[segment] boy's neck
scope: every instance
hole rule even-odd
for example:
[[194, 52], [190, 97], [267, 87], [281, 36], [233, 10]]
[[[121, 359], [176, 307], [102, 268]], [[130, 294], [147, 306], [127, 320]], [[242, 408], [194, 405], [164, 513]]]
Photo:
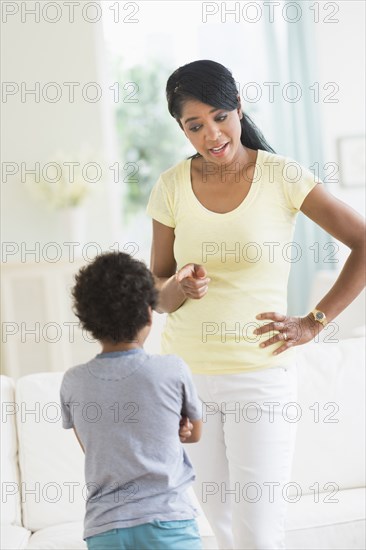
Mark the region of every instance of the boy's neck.
[[101, 353], [105, 353], [121, 351], [126, 351], [134, 349], [141, 349], [143, 346], [138, 342], [132, 342], [128, 343], [123, 342], [116, 344], [105, 343], [101, 343], [102, 345], [102, 349]]
[[[102, 353], [114, 352], [121, 351], [126, 351], [134, 349], [143, 349], [143, 345], [150, 331], [151, 327], [151, 320], [147, 325], [137, 332], [135, 339], [128, 341], [122, 341], [115, 343], [105, 340], [100, 340], [99, 342], [102, 347]], [[151, 315], [151, 308], [150, 313]]]

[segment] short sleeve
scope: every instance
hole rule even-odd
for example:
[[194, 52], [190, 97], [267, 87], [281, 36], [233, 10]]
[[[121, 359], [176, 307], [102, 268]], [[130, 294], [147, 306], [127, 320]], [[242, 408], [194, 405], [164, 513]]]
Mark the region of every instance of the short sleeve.
[[282, 182], [287, 203], [290, 209], [294, 211], [299, 211], [303, 202], [312, 189], [318, 184], [324, 183], [320, 179], [315, 176], [311, 171], [292, 159], [286, 158], [282, 174]]
[[199, 398], [195, 387], [193, 382], [191, 373], [189, 368], [183, 360], [181, 362], [181, 372], [183, 388], [183, 398], [182, 415], [186, 416], [191, 420], [202, 420], [202, 403]]
[[60, 391], [60, 400], [61, 406], [62, 424], [63, 428], [68, 429], [73, 428], [73, 424], [70, 404], [70, 400], [67, 396], [66, 387], [66, 375], [64, 375], [61, 386]]
[[163, 224], [175, 228], [175, 222], [172, 201], [169, 196], [167, 187], [161, 175], [151, 191], [148, 203], [146, 208], [146, 212], [149, 216]]

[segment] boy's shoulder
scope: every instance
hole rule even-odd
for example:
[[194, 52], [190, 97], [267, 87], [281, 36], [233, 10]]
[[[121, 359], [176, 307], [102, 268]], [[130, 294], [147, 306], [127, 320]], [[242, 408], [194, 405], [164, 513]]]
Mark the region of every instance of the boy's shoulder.
[[74, 379], [78, 377], [82, 377], [84, 374], [88, 372], [88, 366], [93, 363], [93, 358], [89, 361], [81, 364], [75, 365], [67, 369], [64, 373], [63, 378], [63, 382], [65, 382], [65, 380]]
[[[180, 356], [173, 354], [150, 354], [145, 351], [145, 360], [140, 364], [145, 368], [143, 369], [146, 373], [152, 370], [156, 373], [157, 369], [160, 375], [171, 376], [184, 375], [189, 369], [188, 365], [185, 362]], [[89, 375], [91, 371], [95, 369], [99, 362], [97, 357], [95, 357], [85, 363], [76, 365], [71, 367], [64, 372], [63, 380], [75, 380]]]
[[146, 355], [150, 358], [154, 360], [160, 361], [162, 363], [184, 363], [184, 360], [179, 356], [175, 354], [161, 354], [155, 353], [149, 354], [151, 353], [146, 353]]
[[170, 372], [181, 372], [187, 370], [188, 366], [185, 362], [180, 356], [173, 354], [147, 354], [150, 365], [154, 367], [163, 371]]

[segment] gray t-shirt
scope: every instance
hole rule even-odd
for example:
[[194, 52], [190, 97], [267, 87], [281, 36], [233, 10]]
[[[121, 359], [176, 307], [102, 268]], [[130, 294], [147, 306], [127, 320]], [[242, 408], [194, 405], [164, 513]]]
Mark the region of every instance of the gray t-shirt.
[[154, 520], [169, 521], [195, 518], [198, 512], [191, 503], [186, 491], [195, 479], [193, 468], [179, 438], [179, 423], [182, 414], [193, 420], [202, 419], [202, 405], [195, 390], [189, 368], [181, 358], [175, 355], [149, 355], [142, 347], [132, 350], [99, 354], [89, 362], [69, 369], [64, 375], [60, 392], [63, 428], [75, 428], [85, 450], [85, 479], [88, 492], [84, 525], [84, 538], [98, 534], [108, 530], [148, 523]]

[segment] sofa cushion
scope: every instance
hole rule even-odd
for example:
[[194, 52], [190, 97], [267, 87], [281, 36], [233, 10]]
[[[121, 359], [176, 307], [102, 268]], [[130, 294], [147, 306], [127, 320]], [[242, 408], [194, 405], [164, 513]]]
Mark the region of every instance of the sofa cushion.
[[[365, 338], [353, 338], [334, 342], [311, 343], [297, 348], [298, 374], [298, 389], [299, 419], [297, 423], [297, 436], [292, 476], [293, 482], [299, 485], [302, 493], [312, 493], [317, 490], [331, 492], [333, 482], [333, 489], [365, 487]], [[295, 485], [295, 493], [299, 489]]]
[[289, 503], [286, 527], [286, 547], [292, 550], [307, 549], [305, 550], [336, 549], [348, 550], [353, 549], [365, 549], [365, 503], [366, 491], [362, 488], [341, 491], [332, 498], [339, 502], [332, 502], [325, 493], [319, 495], [318, 503], [313, 495], [303, 495], [297, 502]]
[[6, 376], [0, 376], [1, 398], [1, 477], [2, 481], [1, 486], [1, 524], [12, 524], [21, 525], [21, 510], [20, 503], [19, 474], [17, 458], [16, 409], [13, 380]]
[[73, 522], [71, 523], [63, 523], [42, 529], [33, 534], [28, 545], [27, 550], [75, 550], [84, 550], [88, 547], [82, 538], [83, 530], [83, 522]]
[[59, 390], [63, 373], [40, 373], [19, 378], [16, 387], [16, 399], [19, 409], [17, 424], [19, 439], [19, 461], [21, 476], [23, 526], [33, 531], [59, 524], [83, 520], [85, 504], [84, 457], [73, 431], [63, 429], [61, 422], [61, 409], [59, 401]]
[[21, 526], [1, 524], [0, 541], [0, 548], [4, 550], [19, 550], [23, 549], [28, 548], [28, 542], [30, 538], [31, 532]]
[[[72, 522], [74, 523], [69, 523], [57, 525], [40, 530], [33, 534], [27, 547], [27, 550], [79, 550], [86, 549], [86, 543], [82, 540], [83, 526], [83, 522]], [[200, 527], [201, 536], [204, 548], [218, 548], [214, 537], [206, 536]]]

